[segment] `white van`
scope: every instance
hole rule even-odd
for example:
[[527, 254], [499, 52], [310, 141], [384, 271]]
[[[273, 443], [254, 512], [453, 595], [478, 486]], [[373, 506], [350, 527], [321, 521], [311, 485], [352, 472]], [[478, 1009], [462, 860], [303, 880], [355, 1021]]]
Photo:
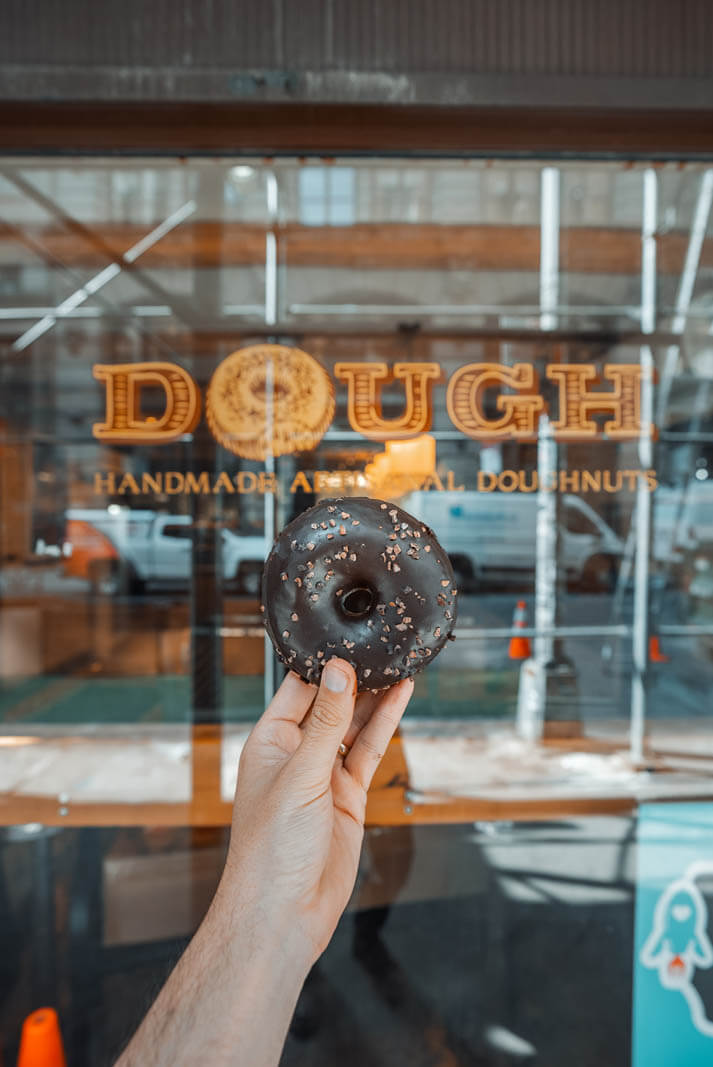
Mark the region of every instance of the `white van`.
[[713, 480], [700, 481], [693, 479], [684, 486], [678, 487], [660, 486], [655, 492], [653, 502], [653, 523], [652, 554], [657, 561], [666, 562], [681, 560], [684, 554], [699, 545], [713, 545]]
[[[449, 555], [461, 585], [465, 588], [487, 578], [504, 580], [520, 577], [535, 567], [535, 535], [537, 494], [464, 491], [457, 492], [414, 492], [403, 498], [402, 507], [431, 527]], [[568, 579], [589, 589], [608, 589], [613, 587], [620, 558], [623, 551], [623, 542], [590, 506], [576, 495], [564, 494], [561, 499], [560, 558], [565, 566]]]

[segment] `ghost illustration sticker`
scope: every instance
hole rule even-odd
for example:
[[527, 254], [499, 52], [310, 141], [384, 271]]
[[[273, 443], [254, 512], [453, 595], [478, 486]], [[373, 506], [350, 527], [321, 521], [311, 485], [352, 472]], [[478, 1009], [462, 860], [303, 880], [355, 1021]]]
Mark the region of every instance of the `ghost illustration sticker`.
[[661, 894], [655, 906], [652, 928], [639, 954], [640, 961], [643, 966], [657, 971], [660, 983], [665, 989], [678, 991], [685, 999], [689, 1009], [692, 1024], [702, 1034], [713, 1037], [713, 1021], [707, 1017], [704, 1003], [693, 981], [696, 969], [704, 970], [713, 966], [713, 949], [708, 934], [708, 911], [705, 900], [696, 883], [696, 879], [713, 877], [713, 861], [695, 861], [687, 869], [683, 876], [669, 884]]

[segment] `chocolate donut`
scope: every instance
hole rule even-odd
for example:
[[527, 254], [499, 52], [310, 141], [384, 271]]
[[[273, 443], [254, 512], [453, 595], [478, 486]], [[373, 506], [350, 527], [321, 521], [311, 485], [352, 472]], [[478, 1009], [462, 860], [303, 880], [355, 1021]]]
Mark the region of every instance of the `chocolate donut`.
[[449, 558], [427, 526], [394, 504], [368, 498], [325, 499], [296, 518], [279, 535], [268, 557], [263, 575], [262, 596], [265, 626], [280, 660], [307, 682], [318, 684], [323, 666], [334, 655], [345, 659], [355, 667], [359, 690], [383, 689], [427, 666], [451, 638], [456, 616], [456, 590]]

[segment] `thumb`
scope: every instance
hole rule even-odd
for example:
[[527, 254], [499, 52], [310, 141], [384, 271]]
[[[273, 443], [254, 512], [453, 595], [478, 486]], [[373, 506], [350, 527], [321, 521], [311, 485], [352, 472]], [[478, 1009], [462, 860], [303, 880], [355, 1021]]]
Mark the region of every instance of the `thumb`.
[[333, 658], [327, 664], [322, 673], [320, 687], [311, 710], [305, 721], [303, 729], [303, 739], [299, 749], [299, 761], [326, 782], [330, 780], [339, 747], [352, 719], [356, 693], [356, 676], [350, 664], [343, 659]]

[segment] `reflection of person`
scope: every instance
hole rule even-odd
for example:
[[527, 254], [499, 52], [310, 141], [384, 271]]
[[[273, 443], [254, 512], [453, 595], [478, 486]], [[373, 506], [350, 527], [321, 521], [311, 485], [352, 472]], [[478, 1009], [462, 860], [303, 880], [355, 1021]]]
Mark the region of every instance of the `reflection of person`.
[[355, 701], [356, 681], [353, 669], [344, 660], [334, 659], [325, 667], [319, 691], [290, 673], [246, 742], [240, 761], [230, 845], [224, 871], [216, 895], [199, 930], [116, 1067], [244, 1064], [266, 1067], [278, 1064], [289, 1023], [305, 976], [330, 940], [354, 886], [362, 840], [367, 788], [414, 689], [410, 678], [379, 694], [364, 693]]

